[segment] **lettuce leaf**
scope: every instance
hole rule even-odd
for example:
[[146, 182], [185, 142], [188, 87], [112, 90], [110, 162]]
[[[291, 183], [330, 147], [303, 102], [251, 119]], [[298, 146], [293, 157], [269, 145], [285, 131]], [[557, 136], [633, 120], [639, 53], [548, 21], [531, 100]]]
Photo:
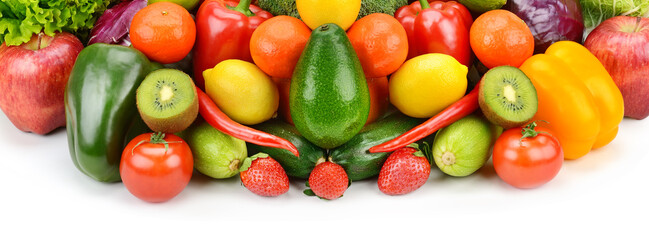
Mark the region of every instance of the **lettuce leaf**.
[[621, 15], [628, 16], [632, 16], [649, 17], [649, 0], [580, 0], [582, 7], [583, 16], [586, 29], [584, 36], [584, 38], [596, 27], [602, 22], [612, 17]]
[[34, 33], [43, 32], [52, 37], [56, 31], [65, 31], [73, 33], [82, 38], [87, 36], [89, 31], [92, 27], [97, 19], [106, 9], [112, 0], [7, 0], [0, 2], [0, 43], [5, 41], [7, 45], [19, 45], [28, 41]]

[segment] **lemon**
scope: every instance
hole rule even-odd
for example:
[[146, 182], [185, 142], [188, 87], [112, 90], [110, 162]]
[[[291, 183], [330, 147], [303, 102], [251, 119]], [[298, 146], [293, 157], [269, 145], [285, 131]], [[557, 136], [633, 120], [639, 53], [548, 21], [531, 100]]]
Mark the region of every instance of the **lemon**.
[[270, 78], [260, 69], [254, 64], [245, 61], [232, 59], [221, 62], [214, 67], [203, 72], [207, 94], [225, 114], [235, 121], [247, 125], [254, 125], [265, 121], [271, 118], [277, 110], [279, 105], [279, 95], [277, 87]]
[[460, 63], [453, 57], [443, 54], [433, 53], [419, 56], [411, 59], [404, 63], [392, 76], [389, 83], [390, 100], [392, 104], [405, 114], [412, 117], [421, 118], [428, 118], [435, 115], [464, 96], [467, 88], [467, 78], [468, 68]]
[[361, 6], [361, 0], [296, 0], [296, 6], [299, 14], [303, 21], [313, 30], [324, 24], [331, 23], [336, 24], [345, 30], [346, 30], [354, 23], [358, 16]]

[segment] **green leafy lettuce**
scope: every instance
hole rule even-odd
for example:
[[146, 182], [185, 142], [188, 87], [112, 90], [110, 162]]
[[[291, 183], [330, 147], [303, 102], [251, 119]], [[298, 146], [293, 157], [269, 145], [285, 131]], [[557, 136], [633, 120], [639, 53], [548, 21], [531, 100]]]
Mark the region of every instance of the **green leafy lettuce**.
[[586, 35], [602, 22], [609, 18], [622, 15], [627, 16], [632, 16], [649, 17], [649, 0], [580, 0], [582, 7], [584, 22], [586, 29]]
[[42, 31], [49, 36], [53, 36], [56, 31], [64, 31], [73, 33], [82, 38], [85, 38], [97, 19], [106, 9], [112, 0], [0, 0], [0, 43], [5, 42], [9, 45], [19, 45], [30, 40], [31, 36]]

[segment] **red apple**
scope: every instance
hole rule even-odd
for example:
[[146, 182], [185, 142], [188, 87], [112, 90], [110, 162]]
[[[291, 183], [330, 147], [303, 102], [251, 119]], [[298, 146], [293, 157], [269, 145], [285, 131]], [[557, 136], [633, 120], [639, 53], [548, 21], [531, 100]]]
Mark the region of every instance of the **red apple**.
[[623, 95], [625, 111], [625, 116], [637, 119], [643, 119], [649, 116], [649, 18], [618, 16], [607, 20], [603, 22], [591, 32], [584, 44], [602, 63], [611, 75], [613, 79]]
[[19, 129], [26, 132], [31, 132], [43, 135], [48, 133], [59, 127], [65, 126], [64, 92], [70, 74], [79, 52], [83, 49], [83, 45], [78, 38], [69, 33], [57, 33], [52, 37], [42, 34], [34, 34], [30, 41], [19, 46], [7, 46], [4, 42], [0, 47], [0, 88], [2, 92], [0, 96], [0, 107], [14, 125]]

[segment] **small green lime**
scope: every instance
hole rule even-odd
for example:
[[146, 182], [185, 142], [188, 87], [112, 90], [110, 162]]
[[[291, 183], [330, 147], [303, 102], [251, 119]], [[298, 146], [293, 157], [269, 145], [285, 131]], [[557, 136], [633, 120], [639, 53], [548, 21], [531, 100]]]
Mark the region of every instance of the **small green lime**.
[[507, 0], [458, 0], [458, 1], [472, 11], [478, 13], [482, 13], [493, 10], [502, 8], [507, 2]]
[[193, 10], [198, 4], [201, 1], [199, 0], [148, 0], [148, 4], [152, 4], [158, 2], [170, 2], [175, 3], [183, 7], [189, 11]]
[[433, 144], [432, 151], [434, 161], [441, 171], [449, 175], [457, 177], [464, 177], [470, 175], [482, 167], [487, 161], [491, 154], [491, 149], [496, 140], [496, 136], [500, 134], [500, 129], [491, 124], [487, 119], [480, 115], [473, 114], [461, 119], [454, 123], [438, 131]]
[[247, 156], [247, 150], [246, 143], [242, 140], [233, 137], [221, 132], [210, 125], [206, 122], [200, 119], [187, 129], [179, 134], [189, 145], [194, 158], [194, 167], [200, 172], [210, 177], [218, 179], [230, 178], [238, 173], [240, 165]]

